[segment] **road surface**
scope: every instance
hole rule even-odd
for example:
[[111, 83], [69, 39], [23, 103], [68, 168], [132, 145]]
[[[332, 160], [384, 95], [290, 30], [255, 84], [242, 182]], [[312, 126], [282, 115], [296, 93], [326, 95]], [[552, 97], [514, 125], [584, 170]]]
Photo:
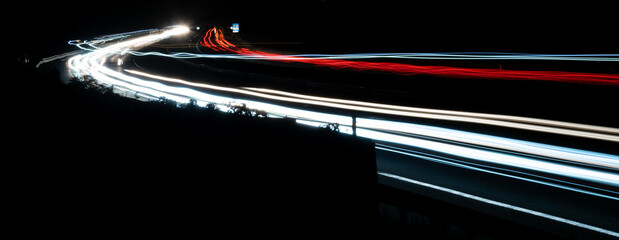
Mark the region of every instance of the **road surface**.
[[[161, 29], [153, 29], [101, 36], [95, 39], [69, 42], [84, 50], [69, 57], [62, 55], [71, 74], [81, 80], [93, 80], [96, 85], [112, 88], [117, 94], [146, 101], [170, 100], [180, 104], [194, 103], [200, 106], [214, 106], [226, 113], [241, 108], [272, 118], [294, 118], [299, 124], [336, 127], [342, 133], [370, 139], [376, 142], [379, 182], [502, 217], [517, 222], [544, 228], [559, 235], [569, 228], [569, 236], [610, 238], [619, 236], [619, 215], [616, 210], [619, 199], [619, 162], [615, 147], [619, 141], [619, 129], [613, 127], [521, 116], [419, 107], [333, 97], [231, 83], [213, 84], [203, 72], [213, 72], [214, 79], [226, 71], [201, 63], [201, 74], [193, 75], [182, 71], [175, 75], [168, 74], [176, 68], [154, 68], [141, 59], [175, 62], [207, 59], [233, 65], [237, 60], [245, 64], [272, 62], [278, 66], [289, 64], [354, 71], [376, 71], [405, 76], [428, 75], [448, 78], [497, 79], [501, 81], [518, 81], [525, 80], [590, 85], [604, 85], [614, 89], [619, 83], [619, 75], [604, 73], [585, 73], [558, 71], [499, 70], [440, 66], [419, 66], [406, 63], [387, 62], [391, 58], [450, 58], [454, 60], [515, 58], [533, 60], [596, 61], [617, 61], [616, 55], [437, 54], [353, 54], [331, 55], [283, 55], [237, 47], [224, 37], [224, 31], [214, 28], [195, 32], [184, 26], [173, 26]], [[509, 131], [529, 132], [533, 135], [565, 140], [544, 142], [510, 136]], [[599, 143], [605, 147], [599, 148], [572, 144], [581, 141]], [[196, 49], [179, 53], [173, 49]], [[57, 60], [49, 57], [45, 62]], [[561, 146], [562, 141], [572, 143]]]

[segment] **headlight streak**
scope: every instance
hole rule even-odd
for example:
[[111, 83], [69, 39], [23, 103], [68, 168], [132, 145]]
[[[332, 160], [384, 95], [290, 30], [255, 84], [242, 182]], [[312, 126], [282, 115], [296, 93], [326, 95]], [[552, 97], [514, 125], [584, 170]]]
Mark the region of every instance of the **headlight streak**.
[[[344, 132], [350, 134], [352, 130], [352, 117], [282, 106], [282, 102], [294, 103], [372, 113], [465, 122], [515, 128], [619, 142], [619, 130], [613, 128], [513, 116], [418, 108], [321, 97], [312, 96], [258, 88], [233, 88], [193, 82], [126, 69], [118, 72], [115, 62], [106, 64], [105, 60], [119, 54], [132, 53], [128, 49], [153, 43], [171, 36], [188, 32], [184, 27], [173, 27], [166, 30], [139, 37], [126, 40], [100, 48], [96, 48], [91, 52], [72, 57], [67, 62], [68, 67], [77, 78], [87, 75], [106, 86], [113, 86], [116, 92], [142, 93], [149, 99], [167, 98], [182, 104], [194, 98], [201, 106], [214, 102], [221, 110], [226, 110], [227, 106], [244, 105], [248, 108], [267, 111], [269, 117], [286, 117], [295, 118], [301, 124], [317, 126], [327, 123], [339, 123]], [[472, 159], [476, 161], [502, 165], [507, 167], [537, 171], [604, 185], [616, 189], [619, 185], [619, 156], [600, 153], [469, 132], [409, 123], [397, 122], [365, 118], [357, 118], [357, 135], [379, 141], [405, 145]], [[232, 93], [260, 99], [268, 99], [279, 103], [270, 103], [254, 100], [226, 97], [196, 90], [195, 88], [205, 89], [209, 92]], [[407, 133], [439, 139], [447, 141], [435, 141], [404, 136], [397, 133]], [[463, 146], [454, 143], [462, 143], [485, 147], [482, 149]], [[526, 157], [499, 150], [507, 150], [516, 153], [526, 153]], [[176, 86], [167, 85], [161, 82], [170, 82]], [[225, 44], [220, 50], [231, 47]], [[547, 161], [543, 159], [555, 159], [558, 161]], [[608, 169], [612, 171], [601, 170], [596, 168]]]
[[[619, 170], [619, 157], [612, 155], [580, 150], [505, 138], [435, 127], [426, 126], [417, 124], [403, 123], [390, 121], [359, 118], [357, 120], [357, 127], [363, 127], [371, 129], [376, 129], [387, 130], [395, 132], [402, 132], [451, 140], [482, 146], [519, 152], [558, 159], [612, 169]], [[236, 88], [220, 87], [208, 84], [190, 82], [178, 79], [159, 76], [132, 70], [124, 70], [130, 73], [164, 81], [176, 83], [213, 90], [229, 92], [269, 99], [315, 105], [320, 105], [332, 107], [337, 107], [332, 105], [325, 105], [318, 101], [307, 100], [269, 95]], [[347, 118], [339, 118], [323, 116], [318, 116], [314, 113], [305, 111], [301, 113], [297, 110], [290, 108], [281, 109], [275, 105], [245, 100], [247, 107], [264, 110], [282, 115], [301, 117], [305, 119], [321, 120], [320, 122], [326, 123], [335, 122], [340, 123], [346, 126], [351, 126], [351, 120]], [[224, 99], [226, 100], [218, 100], [219, 103], [230, 102], [240, 102], [241, 100]], [[206, 101], [218, 101], [213, 99], [206, 99]], [[318, 125], [315, 121], [313, 124]]]
[[124, 70], [130, 73], [164, 81], [176, 83], [207, 89], [230, 92], [253, 96], [275, 100], [337, 108], [348, 110], [369, 112], [373, 113], [432, 119], [465, 122], [515, 128], [536, 131], [574, 136], [602, 140], [619, 142], [619, 129], [572, 123], [540, 119], [511, 116], [505, 115], [474, 113], [409, 107], [400, 106], [339, 99], [311, 96], [266, 89], [254, 88], [244, 88], [240, 89], [234, 88], [216, 86], [208, 84], [191, 82], [179, 79], [164, 77], [140, 72], [133, 70]]
[[443, 192], [445, 192], [465, 198], [471, 199], [477, 201], [504, 208], [537, 216], [559, 222], [598, 232], [615, 237], [619, 237], [619, 233], [602, 228], [567, 219], [552, 215], [504, 203], [462, 192], [456, 190], [443, 187], [432, 184], [411, 179], [389, 173], [383, 172], [378, 172], [378, 175], [417, 185]]
[[439, 142], [415, 138], [393, 134], [362, 128], [357, 128], [357, 135], [359, 136], [381, 141], [416, 147], [443, 153], [490, 163], [548, 173], [570, 177], [611, 186], [614, 188], [619, 188], [619, 174], [615, 173], [590, 169], [545, 161], [514, 155], [466, 147]]
[[452, 141], [461, 142], [478, 146], [488, 147], [494, 149], [500, 149], [563, 160], [596, 166], [601, 166], [613, 170], [619, 170], [619, 156], [556, 146], [495, 136], [430, 126], [408, 123], [362, 118], [357, 118], [356, 123], [357, 127], [362, 128], [385, 130], [396, 133], [399, 132], [424, 136]]
[[376, 143], [376, 149], [410, 156], [416, 158], [448, 165], [496, 175], [549, 186], [587, 194], [619, 201], [618, 192], [596, 187], [559, 180], [530, 173], [502, 167], [491, 166], [484, 164], [471, 162], [434, 154], [382, 144], [380, 143]]
[[[542, 119], [506, 115], [468, 112], [448, 110], [443, 110], [403, 106], [393, 105], [341, 99], [314, 96], [299, 94], [276, 90], [259, 88], [243, 87], [243, 89], [253, 90], [252, 91], [268, 93], [277, 95], [288, 96], [296, 98], [308, 99], [320, 101], [337, 103], [393, 110], [399, 111], [423, 113], [444, 115], [476, 118], [496, 120], [530, 124], [551, 126], [577, 130], [582, 130], [592, 132], [606, 133], [614, 135], [619, 135], [619, 129], [615, 128], [574, 123]], [[619, 140], [611, 137], [609, 138], [599, 138], [604, 140], [615, 141]], [[449, 119], [440, 119], [444, 121]], [[530, 131], [535, 129], [526, 129]], [[510, 127], [505, 125], [502, 127]], [[586, 136], [578, 136], [582, 138]]]
[[[215, 51], [227, 51], [242, 55], [253, 56], [275, 61], [288, 62], [297, 62], [339, 69], [345, 69], [359, 71], [370, 71], [385, 72], [403, 75], [417, 75], [421, 74], [441, 77], [454, 78], [492, 79], [511, 80], [542, 81], [551, 81], [586, 84], [609, 85], [619, 85], [619, 74], [588, 73], [557, 71], [538, 71], [516, 70], [471, 68], [454, 67], [444, 66], [426, 66], [387, 62], [374, 62], [354, 61], [338, 59], [317, 59], [299, 58], [282, 55], [250, 50], [246, 48], [240, 48], [229, 42], [225, 39], [221, 30], [216, 28], [213, 28], [208, 30], [200, 43], [203, 46], [210, 48]], [[214, 38], [215, 45], [212, 38]]]

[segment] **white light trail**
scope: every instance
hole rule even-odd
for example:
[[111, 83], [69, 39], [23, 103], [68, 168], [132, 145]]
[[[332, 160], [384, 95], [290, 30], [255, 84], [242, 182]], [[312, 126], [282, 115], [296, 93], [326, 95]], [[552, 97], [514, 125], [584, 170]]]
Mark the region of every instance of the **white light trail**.
[[[375, 148], [378, 150], [390, 152], [410, 156], [416, 159], [420, 159], [465, 169], [492, 174], [515, 179], [553, 187], [600, 197], [615, 200], [619, 200], [619, 197], [603, 194], [611, 192], [599, 188], [576, 184], [572, 182], [567, 182], [521, 171], [496, 166], [490, 167], [486, 165], [478, 163], [473, 163], [455, 158], [451, 158], [440, 155], [404, 148], [377, 143]], [[600, 191], [601, 193], [595, 192]]]
[[615, 187], [619, 187], [619, 174], [603, 171], [589, 169], [585, 168], [529, 158], [515, 155], [473, 148], [434, 141], [415, 138], [365, 129], [363, 128], [357, 128], [357, 136], [370, 138], [376, 140], [416, 147], [462, 157], [490, 163], [531, 170], [541, 172], [545, 172], [563, 176], [577, 178], [583, 180], [599, 183]]
[[611, 169], [619, 170], [619, 156], [556, 146], [507, 138], [500, 137], [450, 129], [416, 124], [391, 121], [361, 118], [357, 118], [357, 127], [363, 128], [385, 130], [395, 132], [412, 134], [471, 144], [488, 147], [496, 149], [501, 149], [535, 155], [564, 160], [597, 166], [602, 166]]
[[[583, 130], [593, 132], [607, 133], [615, 135], [619, 135], [619, 129], [615, 128], [583, 124], [533, 118], [516, 116], [482, 113], [469, 112], [423, 108], [415, 107], [393, 105], [350, 100], [314, 96], [292, 93], [283, 91], [259, 88], [253, 88], [245, 87], [244, 89], [252, 90], [254, 91], [305, 99], [310, 99], [320, 101], [339, 103], [351, 105], [365, 106], [375, 108], [412, 112], [435, 114], [467, 117], [488, 119], [542, 125], [567, 128], [570, 129]], [[618, 139], [611, 136], [608, 137], [614, 141], [619, 141]]]
[[243, 89], [224, 87], [201, 83], [197, 83], [174, 78], [164, 77], [132, 70], [124, 70], [130, 73], [160, 80], [188, 85], [195, 87], [221, 91], [231, 92], [275, 100], [314, 105], [350, 110], [392, 115], [433, 119], [465, 122], [515, 128], [527, 130], [589, 138], [610, 141], [619, 142], [619, 129], [607, 127], [531, 118], [505, 115], [489, 114], [443, 110], [409, 107], [330, 98], [312, 96], [297, 94], [274, 90], [257, 88], [243, 88]]
[[496, 206], [541, 217], [555, 221], [594, 231], [615, 237], [619, 237], [619, 233], [606, 229], [575, 221], [541, 212], [528, 209], [497, 201], [466, 193], [452, 189], [443, 187], [428, 183], [419, 181], [404, 177], [389, 173], [383, 172], [379, 172], [378, 174], [386, 177], [399, 180], [405, 182], [422, 186], [428, 188], [470, 199], [477, 201], [484, 202]]
[[[131, 38], [131, 34], [125, 35], [110, 35], [115, 39], [122, 36], [122, 41], [110, 44], [106, 38], [97, 39], [103, 46], [93, 45], [90, 52], [70, 58], [67, 62], [68, 67], [76, 77], [89, 76], [103, 85], [114, 86], [114, 91], [141, 93], [151, 99], [166, 98], [182, 104], [194, 99], [200, 104], [215, 103], [221, 110], [243, 105], [249, 109], [261, 110], [267, 112], [269, 117], [288, 117], [297, 119], [299, 123], [316, 126], [337, 122], [344, 133], [353, 133], [353, 122], [352, 117], [315, 111], [311, 110], [314, 106], [377, 114], [454, 121], [521, 129], [588, 138], [615, 142], [619, 142], [619, 129], [590, 125], [514, 116], [409, 107], [306, 95], [261, 88], [243, 88], [225, 87], [157, 75], [129, 69], [117, 70], [123, 66], [120, 58], [115, 62], [113, 57], [130, 53], [138, 57], [137, 52], [129, 50], [140, 46], [144, 46], [172, 36], [187, 33], [189, 28], [181, 26], [174, 26], [160, 31], [151, 30], [144, 36]], [[357, 118], [357, 135], [381, 141], [411, 146], [463, 157], [477, 161], [557, 175], [605, 185], [616, 189], [619, 185], [619, 174], [613, 171], [619, 170], [619, 156], [568, 148], [469, 132], [409, 123], [363, 118]], [[282, 105], [290, 103], [307, 106], [307, 110]], [[253, 100], [227, 97], [225, 94], [245, 96]], [[402, 134], [409, 134], [432, 138], [437, 140], [422, 139]], [[609, 169], [610, 171], [597, 170], [597, 168]], [[546, 161], [552, 159], [557, 161]]]

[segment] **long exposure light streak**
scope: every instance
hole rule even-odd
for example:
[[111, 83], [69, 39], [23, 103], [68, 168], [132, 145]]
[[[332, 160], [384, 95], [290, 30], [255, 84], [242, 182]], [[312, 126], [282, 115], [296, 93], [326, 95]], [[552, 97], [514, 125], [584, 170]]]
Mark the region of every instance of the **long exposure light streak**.
[[[363, 59], [411, 59], [434, 60], [522, 60], [583, 61], [606, 62], [614, 62], [619, 61], [619, 54], [536, 54], [514, 53], [496, 53], [490, 52], [476, 53], [472, 52], [454, 53], [362, 53], [340, 54], [294, 54], [274, 56], [232, 54], [226, 54], [220, 53], [214, 54], [198, 53], [180, 52], [166, 53], [153, 51], [146, 52], [133, 51], [129, 53], [136, 56], [154, 56], [169, 57], [183, 59], [203, 58], [208, 59], [227, 59], [250, 60], [291, 60], [344, 59], [348, 60]], [[215, 46], [211, 46], [213, 47], [219, 49]]]
[[[288, 92], [270, 89], [258, 88], [244, 87], [244, 89], [284, 96], [328, 102], [338, 103], [376, 108], [386, 109], [410, 112], [414, 112], [445, 115], [467, 117], [489, 119], [525, 123], [558, 127], [573, 129], [612, 134], [609, 138], [602, 137], [601, 139], [616, 141], [617, 139], [613, 138], [612, 135], [619, 135], [619, 129], [615, 128], [591, 125], [550, 120], [525, 117], [496, 114], [480, 113], [434, 109], [414, 107], [393, 105], [341, 99], [313, 96]], [[581, 135], [580, 137], [585, 137]]]
[[615, 187], [619, 187], [619, 174], [595, 170], [540, 160], [492, 151], [484, 150], [427, 140], [370, 130], [363, 128], [359, 128], [356, 133], [360, 136], [367, 137], [375, 140], [388, 142], [417, 147], [425, 149], [463, 157], [470, 158], [480, 161], [543, 172], [550, 172], [557, 175], [574, 177], [583, 180], [609, 185]]
[[[448, 129], [423, 125], [371, 119], [357, 118], [357, 127], [364, 128], [386, 130], [426, 136], [461, 142], [498, 149], [502, 149], [568, 161], [568, 162], [584, 164], [611, 169], [619, 170], [619, 157], [612, 155], [554, 146], [550, 145], [486, 135]], [[316, 105], [322, 105], [319, 101], [306, 101], [298, 99], [281, 97], [234, 88], [222, 87], [201, 83], [197, 83], [145, 73], [133, 70], [125, 70], [126, 72], [159, 80], [186, 85], [220, 91], [230, 92], [259, 97], [266, 99], [285, 101]], [[293, 112], [291, 107], [284, 110], [275, 110], [275, 105], [269, 104], [264, 104], [260, 105], [254, 101], [249, 101], [245, 100], [244, 102], [251, 107], [264, 110], [281, 115], [298, 117], [304, 119], [320, 120], [322, 122], [337, 122], [346, 126], [351, 126], [351, 120], [341, 117], [336, 118], [323, 116], [319, 117], [313, 116], [307, 112], [301, 114], [298, 112]], [[400, 140], [395, 142], [402, 143]], [[333, 107], [332, 105], [323, 105]]]
[[302, 58], [269, 53], [242, 48], [237, 47], [225, 39], [221, 29], [212, 28], [207, 31], [200, 44], [215, 51], [226, 51], [242, 55], [253, 56], [269, 60], [285, 62], [297, 62], [339, 69], [346, 69], [360, 71], [371, 71], [386, 72], [404, 75], [418, 75], [420, 74], [451, 78], [499, 79], [504, 80], [550, 81], [565, 82], [587, 84], [614, 85], [619, 85], [619, 74], [588, 73], [557, 71], [538, 71], [516, 70], [473, 68], [469, 68], [442, 66], [426, 66], [388, 62], [375, 62], [353, 61], [338, 59], [326, 59]]
[[[515, 117], [504, 115], [485, 114], [418, 108], [406, 107], [357, 101], [318, 97], [288, 93], [280, 91], [274, 91], [266, 89], [247, 88], [241, 89], [216, 86], [208, 84], [191, 82], [179, 79], [164, 77], [148, 74], [133, 70], [124, 70], [130, 73], [170, 82], [183, 84], [201, 88], [237, 93], [269, 99], [290, 102], [315, 105], [342, 109], [392, 115], [452, 121], [456, 121], [490, 125], [559, 134], [603, 140], [619, 142], [619, 129], [572, 123], [531, 118]], [[277, 93], [278, 95], [268, 93]]]
[[476, 145], [530, 154], [558, 159], [562, 159], [585, 164], [591, 164], [597, 166], [604, 166], [611, 169], [619, 170], [619, 156], [567, 148], [532, 142], [512, 139], [482, 134], [424, 125], [383, 120], [361, 118], [357, 118], [356, 126], [361, 128], [376, 129], [412, 134], [454, 141], [463, 142]]
[[[159, 31], [140, 32], [143, 36], [134, 37], [123, 35], [123, 41], [112, 43], [103, 38], [99, 39], [102, 46], [94, 46], [90, 52], [75, 56], [67, 60], [67, 65], [75, 77], [89, 76], [103, 85], [110, 86], [118, 93], [138, 93], [151, 99], [167, 98], [180, 103], [187, 103], [194, 98], [202, 107], [208, 103], [216, 103], [222, 110], [227, 106], [243, 105], [251, 109], [263, 110], [268, 113], [267, 117], [288, 117], [296, 119], [301, 123], [317, 126], [321, 123], [338, 123], [343, 132], [352, 133], [353, 119], [349, 116], [313, 111], [311, 107], [301, 109], [284, 105], [291, 103], [378, 114], [382, 117], [392, 115], [408, 117], [447, 120], [514, 128], [602, 140], [606, 141], [619, 142], [619, 129], [589, 125], [513, 116], [409, 107], [306, 95], [261, 88], [247, 88], [225, 87], [195, 82], [128, 69], [124, 69], [113, 61], [106, 60], [126, 53], [137, 46], [144, 46], [172, 36], [186, 33], [188, 29], [180, 25]], [[524, 171], [528, 174], [542, 174], [544, 178], [559, 176], [564, 180], [569, 179], [605, 186], [610, 198], [617, 198], [619, 183], [619, 156], [520, 140], [503, 137], [417, 124], [368, 118], [356, 118], [356, 132], [358, 136], [369, 138], [379, 142], [408, 146], [459, 157], [481, 164], [493, 164]], [[234, 45], [226, 43], [215, 48], [219, 51]], [[242, 99], [237, 96], [246, 96], [252, 99]], [[227, 97], [231, 94], [238, 97]]]
[[583, 228], [598, 232], [609, 235], [615, 237], [619, 237], [619, 233], [605, 229], [575, 221], [541, 212], [528, 209], [497, 201], [481, 197], [451, 189], [424, 182], [419, 181], [389, 173], [383, 172], [378, 172], [379, 175], [422, 186], [428, 188], [443, 192], [445, 192], [465, 198], [472, 199], [478, 201], [483, 202], [500, 207], [541, 217]]
[[[619, 197], [614, 197], [605, 194], [613, 192], [607, 190], [590, 186], [563, 181], [557, 181], [557, 179], [548, 178], [513, 169], [495, 166], [490, 166], [479, 163], [474, 163], [460, 160], [456, 158], [451, 158], [422, 151], [417, 151], [409, 149], [386, 145], [377, 142], [375, 149], [405, 155], [424, 160], [471, 170], [520, 180], [549, 186], [578, 192], [584, 192], [590, 195], [617, 200], [619, 200]], [[537, 179], [541, 177], [541, 181]], [[600, 191], [601, 193], [595, 192]]]

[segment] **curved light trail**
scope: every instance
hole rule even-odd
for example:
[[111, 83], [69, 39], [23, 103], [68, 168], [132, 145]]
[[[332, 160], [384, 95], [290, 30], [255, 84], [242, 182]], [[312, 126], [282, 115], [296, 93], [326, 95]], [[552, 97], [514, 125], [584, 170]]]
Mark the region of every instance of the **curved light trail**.
[[[169, 53], [155, 52], [143, 52], [133, 51], [129, 53], [136, 56], [156, 56], [193, 59], [194, 58], [219, 59], [259, 60], [302, 60], [333, 59], [344, 59], [348, 60], [363, 59], [412, 59], [435, 60], [521, 60], [562, 61], [583, 61], [606, 62], [615, 62], [619, 61], [619, 54], [536, 54], [514, 53], [486, 52], [477, 53], [473, 52], [442, 53], [363, 53], [341, 54], [295, 54], [275, 56], [250, 55], [230, 54], [219, 53], [215, 54], [180, 52]], [[80, 43], [71, 42], [70, 44], [75, 45]]]
[[[565, 82], [587, 84], [612, 85], [619, 85], [619, 75], [615, 74], [587, 73], [556, 71], [537, 71], [471, 68], [467, 68], [443, 66], [425, 66], [388, 62], [373, 62], [353, 61], [338, 59], [312, 58], [289, 56], [250, 50], [246, 48], [240, 48], [229, 42], [225, 39], [221, 29], [212, 28], [207, 31], [200, 44], [215, 51], [224, 51], [276, 61], [289, 62], [297, 62], [339, 69], [346, 69], [360, 71], [373, 71], [386, 72], [404, 75], [416, 75], [420, 74], [452, 78], [465, 78], [488, 79], [541, 81], [550, 81]], [[501, 57], [505, 58], [506, 54]]]
[[[472, 132], [384, 119], [393, 116], [435, 119], [464, 122], [566, 135], [619, 143], [619, 129], [614, 128], [516, 116], [410, 107], [307, 95], [262, 88], [226, 87], [157, 75], [132, 69], [124, 69], [119, 59], [129, 53], [136, 57], [140, 56], [138, 49], [170, 37], [187, 33], [189, 28], [181, 26], [174, 26], [161, 30], [138, 31], [124, 34], [110, 35], [85, 43], [72, 42], [76, 45], [88, 44], [89, 52], [74, 56], [67, 60], [67, 65], [73, 75], [79, 78], [90, 77], [103, 86], [112, 87], [114, 92], [126, 96], [156, 100], [164, 98], [183, 104], [193, 99], [200, 107], [212, 103], [225, 112], [231, 107], [243, 105], [249, 108], [266, 112], [268, 117], [287, 117], [297, 119], [298, 123], [318, 126], [329, 123], [338, 123], [342, 132], [372, 139], [379, 144], [414, 149], [439, 155], [479, 169], [486, 165], [496, 169], [522, 174], [516, 176], [503, 173], [498, 174], [615, 200], [619, 200], [619, 157], [615, 155], [558, 146]], [[268, 58], [274, 55], [237, 48], [225, 40], [221, 32], [212, 29], [207, 32], [215, 38], [205, 37], [201, 43], [215, 51], [228, 51], [260, 58]], [[312, 106], [327, 107], [331, 109], [365, 113], [376, 117], [354, 118], [350, 116], [314, 111]], [[302, 110], [289, 104], [300, 103], [308, 107]], [[616, 76], [611, 76], [609, 81], [614, 83]], [[111, 43], [110, 39], [123, 39]], [[543, 75], [548, 72], [535, 72]], [[327, 65], [334, 63], [328, 60]]]

